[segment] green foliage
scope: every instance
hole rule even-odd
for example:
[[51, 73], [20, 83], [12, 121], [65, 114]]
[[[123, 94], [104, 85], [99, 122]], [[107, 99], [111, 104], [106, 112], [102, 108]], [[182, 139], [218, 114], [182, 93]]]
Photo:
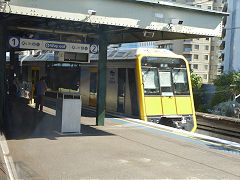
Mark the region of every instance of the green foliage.
[[232, 72], [226, 73], [224, 73], [219, 76], [218, 77], [218, 78], [213, 81], [215, 86], [221, 88], [227, 88], [231, 85], [233, 81], [233, 77], [235, 74], [235, 73], [233, 70]]
[[214, 96], [211, 100], [211, 104], [210, 104], [213, 110], [213, 113], [216, 114], [225, 115], [223, 116], [237, 117], [238, 113], [236, 113], [238, 110], [239, 104], [235, 101], [233, 97], [239, 94], [240, 94], [240, 72], [239, 72], [231, 71], [233, 72], [225, 73], [220, 76], [215, 80], [214, 79], [214, 84], [216, 87], [216, 92]]
[[236, 73], [233, 75], [232, 87], [232, 90], [234, 94], [240, 94], [240, 72]]
[[200, 104], [197, 109], [198, 112], [202, 112], [206, 113], [207, 111], [207, 106], [204, 104]]
[[216, 92], [210, 103], [210, 107], [213, 107], [219, 103], [229, 101], [236, 92], [239, 91], [240, 83], [240, 74], [233, 71], [232, 72], [221, 74], [218, 78], [214, 80], [214, 84], [216, 87]]
[[229, 91], [224, 91], [226, 90], [216, 88], [216, 92], [212, 99], [211, 98], [210, 104], [210, 108], [212, 108], [218, 104], [222, 102], [225, 102], [230, 100], [232, 95], [233, 94]]
[[199, 89], [201, 88], [202, 84], [202, 79], [199, 75], [195, 74], [191, 71], [191, 80], [193, 91], [193, 96], [194, 100], [195, 108], [198, 109], [198, 107], [201, 103], [202, 95], [203, 95]]
[[194, 88], [200, 89], [202, 85], [202, 78], [196, 74], [194, 74], [191, 70], [191, 78], [192, 88], [193, 88], [196, 89]]

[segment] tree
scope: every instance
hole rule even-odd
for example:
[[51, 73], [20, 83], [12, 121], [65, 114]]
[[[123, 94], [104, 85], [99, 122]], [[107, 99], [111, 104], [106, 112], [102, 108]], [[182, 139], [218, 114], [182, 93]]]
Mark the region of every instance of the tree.
[[202, 91], [198, 90], [201, 88], [202, 84], [202, 79], [199, 75], [195, 74], [191, 71], [191, 80], [193, 91], [193, 95], [195, 107], [196, 111], [202, 103], [202, 97], [203, 93], [200, 92]]
[[192, 88], [195, 89], [200, 89], [202, 85], [202, 79], [199, 75], [195, 74], [191, 71], [191, 78]]
[[[229, 101], [232, 97], [233, 93], [236, 88], [235, 84], [238, 83], [234, 81], [234, 76], [237, 74], [233, 71], [232, 72], [224, 73], [219, 76], [218, 77], [218, 78], [213, 81], [215, 86], [216, 86], [216, 92], [214, 96], [211, 100], [210, 105], [212, 107], [222, 102], [224, 102]], [[238, 78], [236, 77], [235, 77], [236, 80]]]
[[240, 72], [236, 73], [233, 75], [232, 87], [231, 85], [232, 88], [232, 91], [234, 95], [236, 95], [240, 94]]

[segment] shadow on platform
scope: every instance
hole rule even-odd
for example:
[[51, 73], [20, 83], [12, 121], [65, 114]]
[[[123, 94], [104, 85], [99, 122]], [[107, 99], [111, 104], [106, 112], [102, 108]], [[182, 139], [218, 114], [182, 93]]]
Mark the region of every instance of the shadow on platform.
[[[6, 111], [5, 134], [7, 140], [14, 139], [19, 139], [42, 138], [46, 138], [52, 140], [56, 140], [57, 137], [65, 137], [65, 134], [61, 135], [56, 132], [56, 124], [55, 113], [50, 113], [45, 109], [44, 112], [40, 112], [36, 111], [33, 107], [29, 106], [27, 101], [23, 99], [15, 98], [9, 98], [9, 96], [7, 100]], [[82, 111], [82, 119], [87, 118], [88, 124], [81, 124], [81, 134], [75, 135], [67, 134], [68, 138], [70, 136], [102, 136], [115, 135], [94, 128], [95, 122], [96, 122], [95, 118], [95, 113]], [[46, 107], [52, 109], [52, 111], [55, 111], [55, 107], [54, 104], [46, 103]]]

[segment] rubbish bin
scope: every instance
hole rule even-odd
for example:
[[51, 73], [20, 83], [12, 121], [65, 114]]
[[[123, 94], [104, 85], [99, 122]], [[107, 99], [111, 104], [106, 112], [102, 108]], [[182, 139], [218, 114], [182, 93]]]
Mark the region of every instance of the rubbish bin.
[[81, 97], [79, 93], [58, 93], [58, 95], [56, 103], [56, 130], [61, 133], [80, 133], [81, 129], [81, 114], [82, 102]]

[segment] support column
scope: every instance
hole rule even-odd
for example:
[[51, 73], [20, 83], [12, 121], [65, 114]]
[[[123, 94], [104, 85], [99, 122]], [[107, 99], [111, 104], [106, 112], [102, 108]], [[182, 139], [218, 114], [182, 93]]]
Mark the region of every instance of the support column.
[[96, 124], [99, 126], [104, 126], [105, 110], [106, 89], [106, 74], [107, 56], [107, 46], [108, 44], [106, 39], [106, 35], [103, 33], [101, 33], [100, 36], [99, 51], [98, 70], [98, 82], [97, 101], [97, 109], [96, 120]]
[[15, 66], [16, 62], [15, 64], [15, 51], [16, 50], [12, 49], [10, 51], [10, 65]]
[[9, 71], [10, 75], [10, 77], [13, 81], [14, 77], [14, 74], [17, 76], [18, 80], [21, 80], [21, 74], [18, 61], [19, 61], [18, 57], [18, 53], [17, 55], [15, 49], [10, 49], [10, 73]]
[[8, 80], [9, 82], [7, 83], [12, 84], [13, 82], [15, 70], [15, 63], [16, 65], [15, 60], [15, 51], [16, 50], [12, 49], [10, 51], [10, 64], [9, 75]]
[[6, 85], [5, 77], [6, 59], [6, 27], [2, 24], [0, 24], [0, 128], [2, 132], [5, 118], [5, 103]]

